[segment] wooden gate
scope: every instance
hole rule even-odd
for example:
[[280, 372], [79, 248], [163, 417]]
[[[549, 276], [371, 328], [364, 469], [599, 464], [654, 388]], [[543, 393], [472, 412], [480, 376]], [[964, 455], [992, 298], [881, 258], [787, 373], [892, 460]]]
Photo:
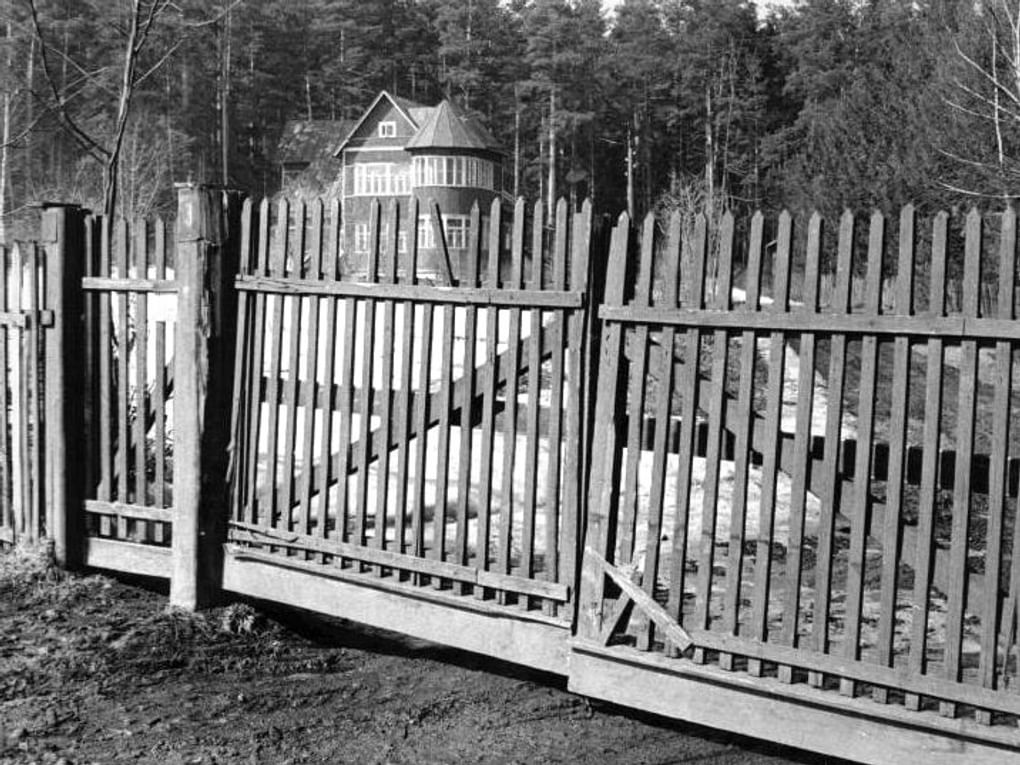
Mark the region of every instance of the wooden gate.
[[[244, 208], [245, 256], [236, 285], [240, 293], [234, 420], [233, 493], [225, 588], [291, 602], [299, 588], [311, 599], [306, 605], [475, 649], [564, 670], [563, 632], [571, 627], [581, 490], [581, 402], [590, 209], [571, 216], [564, 201], [548, 226], [536, 206], [527, 237], [524, 204], [520, 201], [508, 226], [497, 200], [484, 222], [477, 207], [473, 212], [463, 274], [447, 273], [438, 284], [418, 277], [418, 209], [373, 208], [367, 274], [357, 279], [341, 271], [338, 204], [282, 202]], [[338, 596], [340, 583], [366, 585], [375, 599], [359, 613], [357, 591]], [[523, 622], [517, 641], [505, 620], [493, 630], [478, 625], [497, 615]], [[400, 596], [455, 609], [426, 611], [416, 617]], [[544, 660], [542, 645], [548, 630], [559, 634]], [[438, 241], [446, 248], [437, 207], [433, 209]], [[457, 629], [457, 614], [471, 614], [475, 622]], [[335, 581], [313, 596], [313, 579]]]
[[[915, 232], [915, 212], [908, 207], [898, 221], [893, 310], [883, 313], [880, 289], [887, 234], [884, 216], [873, 215], [867, 231], [847, 213], [836, 236], [827, 236], [817, 215], [801, 233], [784, 213], [773, 230], [757, 215], [743, 233], [727, 215], [713, 231], [701, 217], [692, 236], [682, 237], [682, 220], [674, 219], [663, 242], [651, 217], [644, 224], [636, 273], [628, 272], [627, 217], [614, 230], [604, 306], [599, 387], [582, 589], [570, 684], [579, 692], [835, 755], [882, 763], [952, 755], [969, 762], [999, 761], [1020, 749], [1016, 619], [1020, 564], [1015, 545], [1017, 410], [1013, 373], [1020, 336], [1014, 317], [1016, 229], [1012, 210], [987, 221], [974, 212], [955, 229], [945, 214]], [[946, 313], [947, 251], [962, 256], [962, 311]], [[978, 315], [983, 257], [999, 294], [996, 315]], [[821, 305], [818, 288], [821, 265], [835, 269], [835, 292]], [[865, 271], [864, 305], [850, 305], [850, 274]], [[735, 257], [742, 255], [743, 279], [735, 281]]]
[[174, 332], [177, 309], [177, 285], [174, 280], [175, 246], [173, 231], [162, 219], [152, 221], [92, 216], [86, 219], [85, 276], [80, 280], [84, 296], [84, 327], [85, 471], [83, 563], [91, 566], [162, 577], [169, 576], [173, 513], [174, 459], [174, 403], [173, 386]]
[[41, 339], [41, 326], [49, 316], [42, 311], [41, 288], [43, 284], [44, 254], [35, 242], [17, 243], [9, 249], [0, 245], [0, 543], [14, 544], [20, 541], [37, 541], [45, 535], [46, 513], [43, 495], [44, 484], [43, 435], [44, 420], [41, 382], [44, 370]]

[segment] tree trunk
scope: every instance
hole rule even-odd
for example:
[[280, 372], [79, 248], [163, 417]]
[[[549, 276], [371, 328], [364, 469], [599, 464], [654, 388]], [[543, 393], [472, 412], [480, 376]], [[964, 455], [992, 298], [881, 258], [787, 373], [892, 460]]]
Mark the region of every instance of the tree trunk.
[[518, 87], [515, 82], [514, 89], [514, 100], [515, 104], [514, 121], [514, 168], [513, 193], [515, 201], [519, 197], [520, 191], [520, 162], [521, 158], [520, 153], [521, 148], [520, 143], [520, 133], [521, 111]]
[[224, 47], [222, 59], [221, 118], [220, 130], [221, 134], [221, 182], [223, 186], [229, 186], [230, 130], [229, 110], [230, 106], [231, 84], [231, 26], [232, 14], [228, 11], [224, 23]]
[[634, 166], [633, 149], [632, 120], [628, 122], [626, 142], [626, 164], [627, 186], [627, 209], [628, 215], [633, 221], [635, 204], [634, 195]]
[[0, 244], [6, 243], [7, 237], [6, 227], [7, 209], [6, 203], [8, 190], [9, 164], [9, 147], [11, 128], [11, 107], [13, 78], [9, 76], [13, 65], [13, 24], [9, 19], [6, 25], [7, 58], [6, 65], [8, 76], [3, 95], [2, 136], [0, 136]]

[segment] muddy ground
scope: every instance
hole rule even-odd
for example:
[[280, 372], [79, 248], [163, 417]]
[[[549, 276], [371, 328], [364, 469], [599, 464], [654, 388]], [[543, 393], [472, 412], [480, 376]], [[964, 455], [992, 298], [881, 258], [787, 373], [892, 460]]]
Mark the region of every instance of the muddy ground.
[[539, 763], [806, 763], [822, 761], [810, 755], [585, 700], [566, 692], [560, 679], [428, 644], [292, 611], [264, 611], [245, 603], [192, 615], [167, 611], [167, 596], [145, 583], [61, 574], [34, 553], [0, 553], [0, 764], [146, 762], [177, 763]]

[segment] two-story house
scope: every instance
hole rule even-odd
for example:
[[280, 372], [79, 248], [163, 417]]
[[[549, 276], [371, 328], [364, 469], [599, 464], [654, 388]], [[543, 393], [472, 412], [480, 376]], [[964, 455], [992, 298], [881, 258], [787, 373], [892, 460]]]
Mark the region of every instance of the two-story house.
[[476, 120], [447, 99], [431, 108], [383, 92], [376, 98], [336, 151], [343, 171], [343, 246], [346, 269], [354, 273], [363, 272], [367, 265], [367, 255], [371, 245], [370, 202], [377, 197], [382, 203], [384, 214], [383, 242], [391, 242], [387, 209], [392, 198], [399, 202], [401, 221], [398, 226], [398, 250], [401, 256], [407, 253], [410, 225], [406, 219], [412, 198], [419, 200], [419, 219], [414, 223], [418, 233], [419, 273], [439, 272], [442, 252], [433, 221], [431, 201], [438, 203], [447, 247], [455, 274], [459, 273], [468, 247], [471, 206], [478, 201], [482, 215], [482, 244], [487, 251], [489, 211], [493, 199], [503, 195], [503, 153], [490, 133]]

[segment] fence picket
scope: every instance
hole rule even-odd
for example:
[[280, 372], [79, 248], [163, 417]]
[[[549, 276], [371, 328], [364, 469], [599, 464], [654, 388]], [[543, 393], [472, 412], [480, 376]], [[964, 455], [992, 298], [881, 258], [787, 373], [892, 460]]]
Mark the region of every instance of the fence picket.
[[[878, 647], [878, 662], [884, 666], [892, 666], [894, 658], [893, 647], [896, 617], [896, 602], [899, 583], [900, 550], [900, 528], [903, 512], [903, 485], [910, 374], [910, 339], [905, 336], [897, 336], [894, 343], [893, 379], [889, 439], [889, 462], [885, 514], [882, 533], [883, 558], [882, 563]], [[899, 228], [899, 259], [895, 283], [895, 310], [898, 316], [913, 315], [914, 208], [908, 205], [901, 212]], [[873, 698], [880, 703], [887, 703], [889, 699], [887, 687], [874, 687]]]
[[[962, 633], [965, 615], [967, 578], [968, 538], [971, 503], [971, 456], [974, 440], [975, 413], [977, 380], [978, 344], [973, 340], [964, 340], [961, 345], [958, 398], [956, 414], [957, 436], [956, 440], [957, 454], [954, 477], [952, 526], [950, 544], [950, 571], [943, 674], [947, 679], [959, 682], [961, 678]], [[967, 317], [977, 317], [981, 268], [980, 263], [982, 240], [982, 217], [976, 209], [972, 209], [966, 220], [966, 229], [962, 305], [962, 314]], [[957, 713], [956, 704], [949, 702], [940, 702], [940, 715], [954, 718]]]
[[[711, 381], [708, 400], [708, 436], [705, 467], [700, 548], [698, 552], [698, 573], [696, 611], [693, 626], [704, 629], [710, 629], [713, 575], [721, 463], [723, 448], [723, 423], [727, 370], [729, 359], [729, 333], [725, 330], [717, 330], [713, 336], [711, 359]], [[722, 219], [717, 252], [715, 293], [712, 305], [716, 310], [727, 311], [731, 309], [731, 290], [733, 263], [734, 221], [731, 213], [727, 212]], [[704, 661], [704, 652], [696, 649], [694, 658], [699, 664]]]
[[[727, 634], [737, 636], [739, 628], [748, 491], [756, 364], [758, 354], [756, 333], [747, 329], [742, 333], [735, 431], [734, 460], [734, 475], [726, 586], [723, 609], [724, 628]], [[745, 312], [754, 313], [758, 311], [761, 285], [764, 217], [759, 210], [752, 218], [745, 278]], [[733, 670], [733, 654], [725, 652], [720, 655], [720, 665], [727, 670]]]
[[[324, 348], [324, 359], [323, 382], [319, 392], [319, 408], [321, 412], [321, 424], [319, 454], [320, 469], [317, 489], [318, 495], [317, 535], [322, 539], [329, 537], [329, 495], [332, 482], [332, 436], [333, 420], [336, 404], [333, 399], [333, 391], [336, 367], [338, 298], [326, 297], [326, 316], [323, 328]], [[337, 278], [337, 266], [339, 243], [341, 232], [340, 207], [339, 200], [333, 199], [330, 203], [330, 219], [332, 223], [329, 239], [329, 246], [321, 265], [324, 282], [335, 282]], [[340, 473], [346, 475], [347, 460], [340, 460]], [[343, 530], [338, 519], [336, 527], [337, 534], [342, 537]], [[346, 389], [341, 385], [340, 392], [341, 399], [346, 396]], [[349, 345], [344, 351], [345, 355], [352, 351]]]
[[[267, 525], [276, 528], [280, 519], [279, 498], [280, 494], [277, 490], [279, 451], [280, 400], [281, 371], [283, 347], [283, 323], [286, 298], [283, 294], [276, 294], [273, 299], [272, 327], [270, 338], [270, 369], [266, 392], [266, 403], [268, 411], [267, 436], [268, 450], [266, 488], [268, 511]], [[269, 275], [281, 278], [285, 277], [289, 243], [290, 209], [287, 199], [282, 199], [278, 202], [276, 247], [271, 247], [269, 255]]]
[[[98, 352], [99, 356], [99, 418], [100, 480], [97, 497], [101, 501], [111, 501], [114, 495], [113, 436], [115, 426], [113, 397], [116, 387], [113, 375], [112, 358], [114, 338], [112, 320], [112, 293], [103, 291], [99, 296]], [[105, 216], [100, 219], [100, 249], [98, 275], [108, 277], [112, 275], [111, 264], [111, 220]], [[105, 537], [111, 534], [111, 524], [109, 515], [100, 515], [99, 534]]]
[[[262, 497], [266, 491], [259, 492], [260, 456], [263, 410], [271, 416], [272, 410], [267, 396], [264, 409], [262, 402], [263, 382], [265, 375], [264, 342], [260, 341], [265, 335], [266, 331], [268, 304], [270, 297], [267, 293], [257, 293], [253, 296], [254, 304], [253, 345], [249, 375], [248, 408], [249, 419], [246, 436], [250, 446], [247, 457], [247, 492], [248, 512], [241, 515], [250, 517], [251, 522], [257, 524], [263, 523], [264, 511]], [[260, 204], [258, 216], [258, 252], [255, 272], [261, 276], [268, 276], [270, 272], [269, 248], [271, 207], [268, 200], [264, 199]], [[268, 464], [265, 472], [268, 480]]]
[[[519, 355], [521, 312], [520, 308], [509, 308], [509, 328], [507, 342], [507, 359], [508, 369], [504, 398], [502, 445], [503, 459], [501, 478], [501, 503], [497, 571], [509, 575], [511, 568], [511, 550], [513, 538], [514, 489], [513, 480], [516, 451], [518, 378], [520, 367]], [[524, 199], [519, 198], [515, 204], [512, 234], [510, 274], [506, 289], [514, 290], [522, 288], [525, 211]]]
[[[688, 521], [696, 431], [697, 396], [701, 342], [701, 332], [696, 326], [687, 330], [684, 347], [679, 456], [676, 499], [669, 578], [668, 610], [672, 617], [682, 623], [686, 560], [688, 552]], [[696, 223], [693, 242], [684, 244], [681, 251], [681, 263], [692, 263], [693, 273], [685, 274], [681, 265], [681, 305], [697, 310], [703, 308], [708, 235], [706, 218], [700, 214]]]
[[[131, 499], [129, 495], [130, 411], [129, 353], [130, 345], [129, 308], [129, 293], [124, 292], [117, 296], [118, 325], [116, 330], [117, 338], [118, 369], [117, 384], [117, 457], [116, 466], [118, 486], [117, 499], [124, 504], [130, 503]], [[128, 240], [129, 233], [127, 219], [120, 218], [115, 223], [114, 244], [117, 274], [121, 278], [128, 278], [129, 253]], [[128, 534], [128, 521], [124, 515], [117, 516], [116, 534], [119, 539], [125, 539]]]
[[[1000, 582], [1003, 564], [1002, 555], [1007, 475], [1006, 470], [1009, 451], [1009, 438], [1011, 411], [1013, 348], [1009, 342], [999, 341], [995, 347], [995, 360], [994, 393], [988, 499], [988, 521], [986, 535], [984, 602], [980, 604], [982, 629], [979, 673], [982, 687], [996, 688]], [[1013, 320], [1013, 302], [1016, 283], [1016, 212], [1009, 207], [1001, 216], [998, 274], [997, 314], [1002, 320]], [[990, 725], [993, 719], [989, 710], [978, 710], [976, 717], [981, 724]]]
[[[319, 400], [317, 387], [320, 338], [319, 325], [323, 298], [311, 295], [308, 299], [308, 321], [306, 331], [305, 361], [306, 367], [305, 376], [309, 393], [304, 405], [301, 454], [302, 464], [299, 494], [300, 504], [300, 520], [297, 531], [307, 535], [312, 533], [312, 507], [314, 494], [313, 477], [316, 414]], [[305, 278], [318, 281], [323, 279], [324, 223], [322, 199], [316, 199], [311, 202], [311, 234]], [[326, 337], [327, 345], [333, 343], [333, 334]], [[320, 494], [318, 499], [323, 502], [326, 494]], [[295, 383], [300, 379], [300, 375], [294, 373]], [[295, 330], [294, 342], [296, 346], [298, 334]]]
[[[850, 515], [851, 532], [846, 589], [846, 627], [843, 649], [844, 658], [853, 661], [859, 659], [866, 562], [866, 543], [870, 497], [877, 374], [877, 336], [866, 335], [862, 338], [858, 412], [858, 438], [855, 458], [853, 503]], [[878, 314], [881, 308], [881, 272], [884, 249], [885, 221], [881, 213], [875, 212], [871, 218], [865, 291], [865, 307], [871, 314]], [[845, 678], [840, 681], [841, 694], [853, 697], [857, 694], [857, 683]]]
[[[390, 451], [389, 446], [393, 432], [393, 416], [392, 405], [394, 393], [393, 384], [395, 304], [392, 299], [383, 302], [383, 319], [381, 369], [381, 383], [378, 392], [379, 421], [377, 431], [381, 435], [384, 447], [379, 451], [376, 472], [376, 508], [374, 517], [373, 540], [378, 550], [386, 549], [386, 534], [388, 523], [387, 511], [389, 496], [390, 462]], [[390, 207], [390, 239], [386, 247], [386, 259], [383, 269], [383, 283], [396, 284], [398, 279], [399, 215], [399, 204], [395, 200]], [[374, 568], [376, 575], [382, 575], [383, 567]]]
[[[409, 300], [403, 304], [403, 319], [401, 341], [401, 374], [398, 411], [397, 439], [401, 446], [398, 455], [396, 474], [396, 506], [395, 529], [396, 551], [402, 554], [407, 551], [407, 509], [410, 504], [408, 478], [412, 452], [412, 425], [413, 362], [415, 349], [416, 304]], [[412, 285], [417, 283], [417, 238], [418, 204], [416, 199], [412, 199], [407, 217], [408, 225], [408, 253], [405, 282]]]
[[[471, 492], [471, 472], [473, 460], [473, 415], [476, 379], [477, 307], [468, 305], [464, 310], [464, 330], [462, 375], [461, 380], [463, 393], [460, 401], [458, 486], [457, 499], [456, 530], [454, 545], [454, 561], [461, 565], [467, 565], [469, 556], [468, 546], [469, 538], [468, 530]], [[471, 209], [467, 260], [464, 271], [461, 275], [460, 284], [473, 288], [478, 285], [478, 264], [481, 252], [481, 217], [477, 201]]]
[[[522, 527], [520, 573], [530, 579], [534, 573], [535, 528], [539, 473], [539, 419], [541, 392], [541, 353], [542, 311], [533, 307], [529, 317], [527, 399], [525, 418], [526, 451], [525, 456], [525, 483], [522, 507]], [[535, 291], [541, 291], [543, 280], [544, 231], [543, 204], [540, 199], [535, 205], [532, 222], [531, 270], [528, 288]], [[522, 595], [518, 604], [527, 611], [531, 603], [527, 595]]]
[[[135, 504], [147, 506], [147, 465], [148, 461], [147, 446], [148, 414], [147, 400], [148, 382], [148, 295], [144, 292], [138, 292], [135, 296], [135, 410], [134, 415], [135, 435]], [[148, 224], [143, 218], [134, 223], [134, 259], [137, 278], [148, 279]], [[151, 524], [139, 521], [135, 523], [139, 528], [138, 536], [148, 540], [152, 539]]]
[[[811, 438], [815, 381], [815, 355], [816, 335], [812, 332], [801, 332], [798, 350], [798, 391], [796, 407], [790, 506], [790, 526], [785, 567], [785, 602], [783, 610], [780, 643], [794, 647], [798, 646], [801, 596], [805, 517], [807, 506], [807, 473], [810, 459], [809, 450]], [[821, 257], [822, 221], [817, 212], [809, 221], [806, 249], [801, 312], [814, 315], [818, 310], [819, 264]], [[793, 682], [793, 668], [789, 665], [780, 665], [779, 678], [785, 682]]]
[[[766, 392], [766, 421], [763, 445], [762, 485], [759, 512], [759, 530], [755, 556], [753, 595], [753, 638], [763, 642], [767, 639], [769, 628], [769, 612], [778, 472], [778, 455], [783, 391], [785, 379], [785, 332], [772, 331], [769, 341], [768, 380]], [[783, 313], [788, 310], [792, 229], [792, 219], [787, 211], [780, 215], [775, 267], [773, 304], [770, 309], [774, 312]], [[761, 661], [755, 658], [748, 661], [748, 672], [756, 677], [762, 673]]]
[[[486, 310], [486, 352], [484, 374], [481, 379], [483, 404], [480, 465], [478, 499], [478, 516], [476, 550], [476, 563], [481, 570], [488, 571], [490, 567], [491, 543], [490, 545], [493, 496], [493, 483], [496, 403], [497, 399], [497, 376], [499, 309], [489, 305]], [[499, 276], [502, 212], [502, 206], [498, 199], [493, 201], [490, 213], [489, 247], [485, 287], [492, 289], [499, 288]], [[486, 595], [485, 588], [477, 586], [475, 593], [477, 598], [484, 599]]]
[[[908, 667], [913, 674], [920, 676], [927, 672], [927, 636], [929, 617], [936, 504], [938, 495], [939, 450], [943, 376], [943, 341], [940, 337], [928, 340], [926, 376], [921, 483], [918, 501], [917, 547], [914, 558], [914, 585], [912, 597], [913, 613]], [[946, 258], [948, 214], [938, 213], [933, 223], [931, 252], [928, 315], [936, 318], [945, 314]], [[922, 701], [918, 694], [908, 693], [905, 697], [905, 707], [915, 711], [920, 709]]]
[[[284, 298], [290, 302], [290, 313], [289, 330], [286, 334], [287, 356], [287, 375], [284, 390], [286, 413], [284, 438], [282, 475], [285, 483], [282, 495], [282, 507], [286, 517], [281, 519], [284, 528], [294, 531], [295, 523], [294, 510], [300, 499], [295, 472], [297, 440], [298, 394], [300, 383], [300, 355], [302, 331], [303, 298], [297, 294]], [[284, 238], [291, 239], [289, 229], [293, 224], [294, 232], [292, 245], [285, 254], [283, 263], [284, 273], [294, 278], [303, 278], [305, 274], [305, 248], [306, 204], [299, 200], [291, 217], [286, 220]]]

